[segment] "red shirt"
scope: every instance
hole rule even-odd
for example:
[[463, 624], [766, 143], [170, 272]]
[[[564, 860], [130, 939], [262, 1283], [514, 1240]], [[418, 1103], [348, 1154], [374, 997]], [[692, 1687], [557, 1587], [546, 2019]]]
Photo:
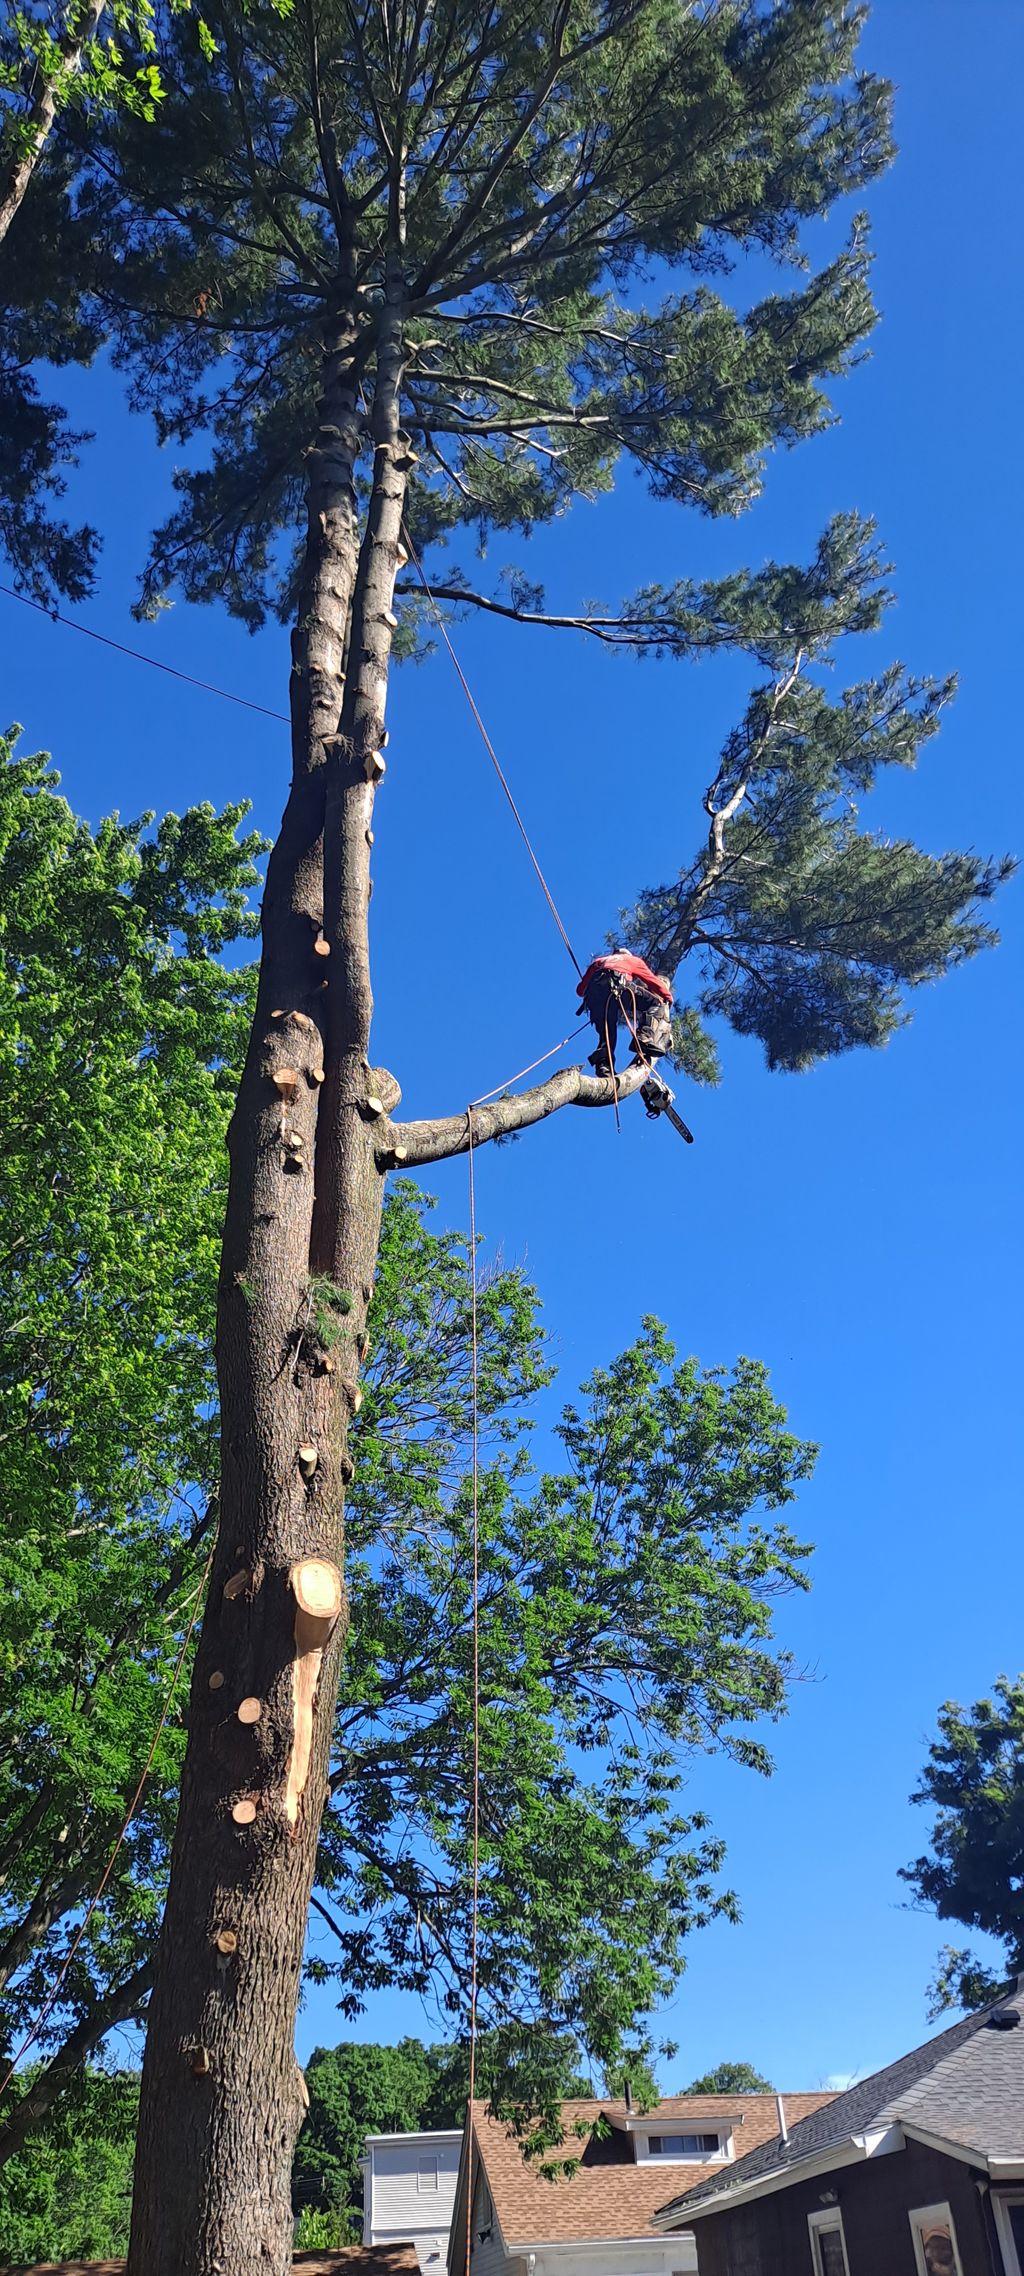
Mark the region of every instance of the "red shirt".
[[620, 952], [592, 959], [577, 988], [578, 995], [584, 997], [593, 980], [602, 973], [613, 973], [630, 981], [638, 983], [668, 1004], [672, 1003], [672, 991], [670, 983], [664, 977], [654, 974], [642, 958], [627, 952]]

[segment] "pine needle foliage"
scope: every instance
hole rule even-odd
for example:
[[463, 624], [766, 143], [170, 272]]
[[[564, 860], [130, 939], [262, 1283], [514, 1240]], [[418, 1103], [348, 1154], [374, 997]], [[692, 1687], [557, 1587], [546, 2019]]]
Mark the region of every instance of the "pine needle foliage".
[[[809, 563], [770, 563], [706, 582], [687, 578], [559, 615], [519, 570], [483, 590], [467, 564], [498, 532], [528, 533], [632, 472], [655, 498], [710, 516], [738, 515], [760, 492], [766, 458], [831, 424], [831, 387], [864, 352], [874, 322], [867, 225], [855, 202], [891, 159], [890, 88], [856, 64], [863, 12], [816, 0], [724, 0], [688, 7], [644, 0], [513, 0], [481, 10], [474, 0], [364, 8], [345, 0], [298, 0], [292, 9], [220, 0], [202, 17], [158, 9], [151, 29], [164, 93], [154, 120], [103, 112], [67, 131], [76, 167], [68, 321], [101, 331], [161, 438], [181, 448], [175, 508], [154, 537], [139, 606], [153, 613], [172, 592], [221, 604], [251, 627], [296, 614], [309, 453], [330, 443], [320, 425], [323, 376], [342, 317], [366, 427], [354, 474], [356, 512], [367, 502], [380, 323], [397, 305], [387, 246], [400, 236], [401, 417], [418, 455], [405, 520], [444, 605], [577, 632], [644, 658], [747, 653], [762, 673], [703, 796], [706, 844], [624, 912], [628, 937], [681, 983], [676, 1063], [695, 1080], [716, 1079], [715, 1020], [760, 1040], [770, 1066], [796, 1070], [853, 1047], [883, 1043], [904, 1018], [907, 996], [993, 940], [984, 909], [1012, 865], [968, 854], [936, 854], [861, 826], [856, 808], [889, 768], [913, 766], [953, 689], [890, 665], [836, 696], [830, 676], [843, 637], [878, 629], [891, 597], [872, 523], [849, 513], [832, 519]], [[820, 267], [807, 257], [805, 225], [846, 199], [853, 209], [845, 245]], [[396, 654], [417, 652], [428, 628], [413, 578], [399, 582]], [[59, 583], [68, 568], [54, 548], [22, 577]], [[43, 424], [37, 475], [71, 446]], [[744, 297], [745, 263], [756, 256], [759, 291]], [[764, 291], [764, 258], [777, 265], [778, 284]]]

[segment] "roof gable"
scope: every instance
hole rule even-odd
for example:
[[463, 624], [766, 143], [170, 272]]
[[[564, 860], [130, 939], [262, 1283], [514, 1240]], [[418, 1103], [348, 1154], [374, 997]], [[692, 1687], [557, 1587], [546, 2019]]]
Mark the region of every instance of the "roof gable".
[[[807, 2160], [820, 2159], [833, 2147], [837, 2153], [858, 2137], [898, 2122], [918, 2126], [976, 2153], [983, 2164], [989, 2154], [1024, 2157], [1024, 2008], [1020, 2028], [1004, 2031], [988, 2028], [991, 2015], [1008, 2004], [1006, 1994], [836, 2097], [793, 2125], [789, 2098], [785, 2098], [791, 2130], [787, 2144], [777, 2137], [761, 2144], [729, 2167], [679, 2190], [661, 2209], [663, 2227], [683, 2226], [711, 2200], [733, 2201], [750, 2188], [790, 2175], [797, 2181]], [[993, 2144], [1013, 2140], [1017, 2147], [1001, 2151], [982, 2145], [989, 2134]]]
[[[539, 2170], [540, 2161], [527, 2158], [517, 2137], [505, 2123], [488, 2116], [484, 2104], [475, 2104], [472, 2115], [474, 2147], [481, 2164], [503, 2242], [509, 2252], [546, 2243], [577, 2243], [658, 2237], [654, 2217], [669, 2188], [694, 2184], [707, 2173], [707, 2162], [682, 2163], [634, 2162], [633, 2143], [623, 2130], [624, 2103], [596, 2100], [566, 2102], [562, 2115], [567, 2138], [562, 2154], [580, 2160], [573, 2176], [548, 2181]], [[762, 2143], [778, 2129], [775, 2095], [668, 2096], [642, 2116], [633, 2109], [629, 2118], [654, 2132], [731, 2131], [735, 2155], [743, 2142]], [[786, 2098], [793, 2117], [805, 2115], [831, 2098], [821, 2093]], [[453, 2225], [452, 2276], [460, 2268], [458, 2228], [465, 2216], [457, 2201]], [[612, 2122], [602, 2135], [592, 2131], [602, 2117]], [[573, 2133], [578, 2124], [588, 2130], [579, 2138]]]

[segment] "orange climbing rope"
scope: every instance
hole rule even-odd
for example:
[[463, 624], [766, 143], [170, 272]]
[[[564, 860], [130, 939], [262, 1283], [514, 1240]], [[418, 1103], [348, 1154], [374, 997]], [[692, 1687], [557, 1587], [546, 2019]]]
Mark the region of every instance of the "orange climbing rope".
[[478, 1305], [478, 1279], [476, 1234], [473, 1105], [467, 1108], [471, 1279], [471, 1426], [472, 1448], [471, 1487], [472, 1531], [472, 1765], [471, 1838], [472, 1869], [469, 2041], [466, 2142], [466, 2276], [470, 2276], [472, 2237], [472, 2126], [475, 2092], [478, 1986], [480, 1775], [479, 1556]]
[[444, 617], [434, 596], [407, 529], [402, 523], [402, 539], [465, 695], [481, 737], [517, 825], [557, 929], [578, 975], [582, 979], [582, 970], [533, 846], [528, 832], [447, 629]]
[[0, 2083], [0, 2097], [6, 2092], [21, 2062], [39, 2035], [55, 2005], [74, 1959], [104, 1893], [140, 1802], [152, 1768], [158, 1746], [169, 1716], [188, 1649], [202, 1605], [214, 1553], [210, 1550], [195, 1596], [195, 1602], [172, 1673], [155, 1733], [144, 1766], [100, 1879], [48, 1996], [15, 2054], [8, 2070]]

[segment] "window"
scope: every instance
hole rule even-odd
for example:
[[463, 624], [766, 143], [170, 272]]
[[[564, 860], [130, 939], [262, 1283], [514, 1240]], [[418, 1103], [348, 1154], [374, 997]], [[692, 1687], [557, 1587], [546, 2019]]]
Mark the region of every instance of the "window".
[[719, 2156], [722, 2152], [721, 2137], [716, 2133], [649, 2135], [648, 2140], [649, 2154], [653, 2157], [682, 2157], [691, 2156], [697, 2158]]
[[1024, 2276], [1024, 2193], [1005, 2194], [993, 2192], [991, 2200], [1006, 2276]]
[[417, 2178], [417, 2193], [437, 2192], [438, 2188], [438, 2174], [439, 2166], [438, 2157], [435, 2155], [422, 2158], [418, 2161]]
[[849, 2276], [841, 2213], [837, 2207], [832, 2206], [808, 2216], [811, 2256], [814, 2276]]
[[949, 2204], [943, 2203], [911, 2210], [909, 2215], [918, 2276], [962, 2276], [962, 2266], [957, 2246], [954, 2226]]

